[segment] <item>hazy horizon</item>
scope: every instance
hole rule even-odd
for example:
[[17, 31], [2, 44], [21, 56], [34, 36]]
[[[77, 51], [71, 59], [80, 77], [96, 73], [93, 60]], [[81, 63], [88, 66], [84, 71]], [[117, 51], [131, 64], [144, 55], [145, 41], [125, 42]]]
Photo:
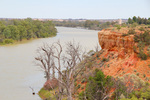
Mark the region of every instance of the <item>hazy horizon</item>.
[[150, 1], [148, 0], [126, 0], [124, 1], [116, 0], [110, 1], [112, 0], [84, 0], [80, 1], [78, 0], [74, 1], [68, 0], [64, 0], [60, 2], [59, 0], [42, 0], [44, 1], [36, 0], [31, 0], [33, 1], [28, 0], [24, 1], [16, 0], [10, 1], [12, 0], [1, 0], [0, 3], [1, 3], [0, 10], [1, 13], [0, 18], [29, 18], [27, 17], [34, 18], [42, 18], [61, 19], [70, 19], [68, 18], [75, 19], [126, 19], [130, 17], [137, 16], [143, 17], [147, 18], [150, 17]]
[[111, 19], [113, 18], [105, 19], [95, 19], [81, 18], [36, 18], [32, 17], [34, 18], [30, 17], [20, 18], [15, 18], [11, 17], [13, 18], [5, 17], [0, 17], [0, 19], [24, 19], [28, 18], [37, 19], [56, 19], [69, 20], [69, 19], [74, 20], [80, 20], [78, 19], [83, 20], [88, 20], [86, 19], [91, 20], [115, 20], [120, 19], [127, 20], [129, 18], [121, 18]]

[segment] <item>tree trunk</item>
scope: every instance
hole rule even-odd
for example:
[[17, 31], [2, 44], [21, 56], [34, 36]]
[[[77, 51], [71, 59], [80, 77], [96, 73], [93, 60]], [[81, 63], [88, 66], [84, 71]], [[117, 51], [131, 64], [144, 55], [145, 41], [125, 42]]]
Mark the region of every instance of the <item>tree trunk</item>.
[[68, 91], [67, 100], [74, 100], [72, 98], [72, 94], [71, 87], [68, 87]]
[[[59, 94], [58, 97], [59, 95], [59, 100], [62, 100], [62, 85], [59, 81], [59, 86], [58, 84], [59, 88]], [[60, 58], [58, 60], [59, 68], [57, 68], [61, 71]], [[59, 71], [59, 77], [58, 75], [59, 80], [63, 81], [62, 80], [62, 77]]]
[[46, 72], [46, 76], [47, 82], [50, 78], [50, 73], [48, 72]]
[[59, 93], [58, 97], [59, 95], [59, 100], [62, 100], [62, 85], [63, 84], [59, 83]]

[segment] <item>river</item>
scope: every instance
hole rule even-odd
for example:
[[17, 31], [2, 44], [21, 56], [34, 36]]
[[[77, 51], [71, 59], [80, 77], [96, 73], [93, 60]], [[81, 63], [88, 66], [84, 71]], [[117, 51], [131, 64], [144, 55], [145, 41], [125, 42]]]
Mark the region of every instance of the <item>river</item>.
[[28, 87], [32, 87], [34, 89], [35, 93], [39, 93], [38, 92], [43, 85], [45, 81], [43, 73], [40, 68], [33, 63], [34, 61], [34, 57], [36, 56], [36, 52], [37, 48], [43, 45], [43, 43], [52, 43], [59, 40], [62, 44], [63, 46], [66, 42], [71, 41], [79, 42], [86, 51], [93, 49], [98, 43], [98, 37], [97, 35], [98, 31], [82, 29], [72, 28], [61, 27], [57, 27], [58, 33], [56, 37], [52, 37], [48, 38], [37, 39], [27, 43], [25, 43], [9, 46], [0, 46], [0, 100], [41, 100], [39, 96], [36, 94], [37, 95], [32, 95], [32, 90]]

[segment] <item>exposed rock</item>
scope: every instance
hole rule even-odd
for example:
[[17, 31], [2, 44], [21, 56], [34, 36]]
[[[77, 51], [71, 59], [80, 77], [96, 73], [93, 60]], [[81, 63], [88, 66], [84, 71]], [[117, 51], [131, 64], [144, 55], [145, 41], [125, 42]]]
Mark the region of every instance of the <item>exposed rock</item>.
[[124, 56], [126, 53], [130, 54], [128, 53], [132, 54], [134, 53], [133, 46], [135, 45], [133, 35], [131, 35], [123, 37], [121, 33], [119, 33], [113, 32], [109, 30], [103, 30], [98, 33], [99, 43], [101, 45], [102, 49], [107, 49], [109, 51], [115, 51], [119, 52], [119, 57], [124, 58]]
[[[103, 50], [99, 52], [102, 55], [98, 58], [101, 59], [105, 57], [106, 58], [110, 60], [107, 62], [105, 62], [105, 65], [108, 65], [109, 63], [109, 67], [104, 67], [104, 65], [100, 64], [99, 67], [103, 71], [105, 75], [109, 75], [115, 77], [121, 76], [128, 73], [134, 73], [136, 76], [138, 72], [141, 75], [137, 76], [139, 77], [145, 81], [149, 81], [150, 83], [150, 59], [144, 60], [144, 61], [137, 57], [137, 52], [135, 52], [134, 47], [134, 46], [137, 47], [137, 43], [134, 42], [134, 35], [132, 35], [122, 36], [122, 33], [112, 32], [111, 30], [105, 29], [101, 31], [98, 34], [99, 43], [101, 47]], [[144, 73], [146, 77], [147, 75], [147, 78], [142, 76]], [[146, 63], [146, 64], [144, 63], [145, 61]], [[137, 50], [138, 52], [138, 49]]]

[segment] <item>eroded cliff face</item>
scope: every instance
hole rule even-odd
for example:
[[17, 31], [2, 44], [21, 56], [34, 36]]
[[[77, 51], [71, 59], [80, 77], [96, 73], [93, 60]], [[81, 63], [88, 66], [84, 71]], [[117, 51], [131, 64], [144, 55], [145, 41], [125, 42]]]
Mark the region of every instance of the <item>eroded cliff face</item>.
[[[99, 43], [102, 49], [99, 53], [100, 54], [99, 58], [100, 60], [97, 60], [97, 63], [104, 64], [101, 66], [100, 64], [100, 68], [104, 73], [104, 74], [116, 77], [118, 77], [122, 76], [126, 74], [134, 74], [141, 78], [142, 79], [150, 82], [150, 61], [149, 57], [147, 60], [141, 60], [141, 59], [137, 57], [137, 53], [134, 51], [134, 47], [137, 47], [137, 43], [134, 42], [134, 35], [122, 36], [122, 33], [117, 33], [107, 29], [106, 31], [106, 29], [101, 31], [98, 34]], [[109, 60], [104, 62], [102, 60], [105, 59], [104, 58]], [[143, 77], [143, 75], [145, 76], [147, 77]]]
[[102, 49], [107, 49], [109, 51], [118, 51], [121, 55], [119, 56], [123, 55], [128, 54], [133, 54], [134, 52], [133, 46], [135, 45], [134, 40], [134, 36], [132, 35], [127, 36], [123, 37], [121, 33], [111, 32], [113, 31], [107, 30], [103, 30], [98, 33], [99, 43], [101, 45]]

